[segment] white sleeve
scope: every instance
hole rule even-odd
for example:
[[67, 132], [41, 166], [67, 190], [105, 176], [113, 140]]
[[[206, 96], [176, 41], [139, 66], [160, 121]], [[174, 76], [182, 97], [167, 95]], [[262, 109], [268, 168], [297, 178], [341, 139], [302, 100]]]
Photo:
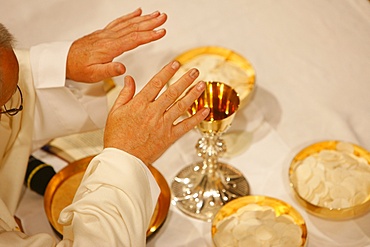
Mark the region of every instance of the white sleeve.
[[59, 136], [85, 131], [93, 130], [99, 128], [103, 128], [106, 120], [108, 107], [104, 89], [102, 82], [90, 84], [84, 83], [80, 83], [65, 79], [66, 75], [66, 61], [71, 42], [55, 42], [53, 43], [43, 44], [32, 47], [30, 51], [30, 60], [32, 68], [33, 78], [36, 94], [34, 141], [36, 143], [42, 143]]
[[19, 230], [19, 228], [14, 220], [13, 215], [9, 211], [2, 199], [0, 199], [0, 246], [6, 246], [29, 247], [41, 247], [39, 246], [48, 247], [52, 247], [56, 245], [56, 241], [52, 236], [45, 233], [41, 233], [30, 236], [28, 236]]
[[88, 166], [83, 179], [76, 193], [72, 204], [63, 210], [60, 215], [59, 222], [64, 225], [63, 234], [63, 240], [58, 244], [62, 246], [145, 246], [146, 238], [146, 233], [159, 196], [160, 190], [154, 178], [148, 168], [137, 158], [127, 153], [117, 149], [111, 148], [105, 148], [103, 152], [95, 157]]

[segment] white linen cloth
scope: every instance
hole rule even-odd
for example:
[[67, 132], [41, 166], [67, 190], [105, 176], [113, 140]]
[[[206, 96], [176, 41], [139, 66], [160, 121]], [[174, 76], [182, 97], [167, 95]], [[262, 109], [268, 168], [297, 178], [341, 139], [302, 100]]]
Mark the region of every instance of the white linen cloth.
[[[78, 38], [90, 31], [103, 27], [112, 19], [139, 7], [145, 12], [159, 10], [168, 14], [169, 18], [165, 25], [167, 33], [162, 40], [127, 53], [117, 59], [127, 65], [127, 73], [133, 76], [138, 84], [138, 90], [165, 64], [184, 51], [198, 46], [217, 45], [232, 49], [247, 58], [256, 70], [256, 92], [251, 105], [238, 112], [230, 133], [235, 129], [250, 130], [250, 143], [226, 160], [244, 173], [250, 184], [252, 193], [273, 196], [284, 200], [294, 206], [306, 219], [309, 235], [309, 247], [370, 247], [370, 214], [351, 220], [337, 221], [325, 220], [308, 214], [294, 199], [289, 186], [287, 170], [292, 157], [304, 147], [317, 141], [335, 139], [353, 142], [370, 150], [369, 128], [370, 124], [370, 102], [369, 98], [370, 84], [370, 2], [366, 0], [333, 1], [329, 0], [220, 0], [216, 1], [202, 0], [156, 0], [146, 1], [110, 0], [106, 1], [94, 0], [62, 0], [49, 1], [39, 0], [29, 2], [14, 0], [1, 3], [0, 16], [17, 36], [21, 46], [28, 47], [41, 42]], [[173, 247], [198, 246], [212, 247], [210, 224], [189, 218], [172, 205], [163, 227], [147, 242], [147, 246]], [[197, 159], [194, 146], [199, 136], [198, 132], [192, 131], [173, 146], [153, 165], [166, 177], [168, 184], [183, 167]], [[25, 194], [21, 209], [31, 205], [38, 205], [39, 215], [23, 214], [24, 219], [44, 218], [41, 197], [29, 192]], [[25, 220], [26, 232], [37, 232], [49, 227], [46, 218], [43, 223]], [[262, 128], [255, 130], [249, 126], [259, 115], [263, 120]], [[31, 23], [30, 28], [24, 29], [24, 23]], [[123, 78], [119, 77], [114, 80], [120, 84]], [[140, 61], [140, 65], [133, 62]]]

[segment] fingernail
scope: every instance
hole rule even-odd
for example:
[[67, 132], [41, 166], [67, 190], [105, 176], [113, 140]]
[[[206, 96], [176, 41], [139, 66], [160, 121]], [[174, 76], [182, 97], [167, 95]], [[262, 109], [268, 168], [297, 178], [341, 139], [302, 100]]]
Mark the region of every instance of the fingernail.
[[157, 33], [164, 33], [165, 31], [165, 29], [159, 29], [157, 30], [153, 30]]
[[192, 69], [191, 73], [190, 71], [190, 76], [193, 78], [197, 78], [199, 74], [199, 73], [198, 69], [194, 69], [196, 68]]
[[208, 108], [204, 108], [203, 113], [202, 111], [202, 116], [207, 117], [209, 115], [210, 111], [210, 109]]
[[165, 15], [166, 14], [162, 13], [156, 18], [160, 19], [164, 17]]
[[173, 61], [172, 65], [170, 66], [175, 70], [176, 70], [180, 67], [180, 63], [177, 61]]
[[126, 69], [122, 68], [123, 67], [119, 64], [118, 63], [115, 67], [115, 69], [116, 73], [121, 74], [119, 75], [124, 74], [125, 70]]
[[197, 86], [197, 90], [202, 91], [203, 91], [205, 87], [205, 83], [202, 81], [200, 82], [199, 82]]
[[155, 12], [151, 13], [151, 16], [157, 16], [159, 13], [159, 11], [153, 11]]

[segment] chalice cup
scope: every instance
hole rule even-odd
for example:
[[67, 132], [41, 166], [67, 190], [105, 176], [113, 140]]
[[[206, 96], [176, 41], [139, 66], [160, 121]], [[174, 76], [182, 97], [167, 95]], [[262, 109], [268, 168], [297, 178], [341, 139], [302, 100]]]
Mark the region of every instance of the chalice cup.
[[247, 181], [241, 172], [232, 166], [219, 161], [219, 157], [226, 152], [226, 146], [221, 137], [223, 133], [227, 131], [231, 124], [239, 107], [240, 101], [239, 97], [235, 90], [226, 84], [219, 82], [206, 82], [206, 88], [202, 95], [193, 103], [189, 110], [190, 115], [194, 114], [201, 108], [206, 107], [210, 109], [210, 113], [207, 118], [200, 123], [197, 127], [202, 136], [196, 145], [196, 149], [198, 156], [202, 157], [202, 161], [197, 162], [187, 166], [179, 172], [173, 180], [171, 186], [173, 201], [180, 210], [189, 216], [206, 221], [211, 221], [214, 216], [223, 205], [232, 200], [249, 194], [249, 186]]

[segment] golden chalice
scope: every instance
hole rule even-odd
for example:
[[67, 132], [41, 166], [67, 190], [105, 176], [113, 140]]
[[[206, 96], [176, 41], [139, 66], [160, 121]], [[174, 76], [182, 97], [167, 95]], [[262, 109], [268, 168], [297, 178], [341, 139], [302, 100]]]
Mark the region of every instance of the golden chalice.
[[211, 221], [214, 216], [223, 205], [232, 200], [249, 194], [249, 186], [247, 181], [241, 172], [230, 165], [221, 162], [217, 159], [226, 151], [226, 146], [221, 136], [230, 126], [240, 105], [240, 100], [238, 95], [234, 89], [224, 83], [218, 82], [207, 82], [205, 91], [194, 103], [189, 110], [189, 114], [193, 114], [203, 107], [208, 107], [210, 110], [210, 115], [197, 126], [202, 135], [196, 146], [197, 153], [203, 160], [190, 165], [181, 170], [174, 179], [171, 185], [173, 200], [178, 208], [186, 214], [198, 219], [207, 221]]

